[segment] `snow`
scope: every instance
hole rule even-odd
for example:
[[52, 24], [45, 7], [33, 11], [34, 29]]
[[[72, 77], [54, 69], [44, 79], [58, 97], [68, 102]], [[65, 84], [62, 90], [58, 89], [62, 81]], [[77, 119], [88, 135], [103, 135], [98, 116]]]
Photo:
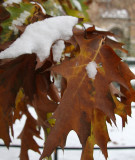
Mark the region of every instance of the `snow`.
[[[109, 143], [108, 146], [116, 147], [121, 146], [135, 146], [135, 137], [134, 139], [135, 131], [135, 109], [133, 106], [132, 111], [132, 118], [128, 117], [128, 123], [124, 129], [122, 130], [121, 125], [122, 127], [121, 118], [118, 116], [116, 116], [117, 126], [118, 126], [117, 128], [114, 124], [112, 127], [108, 124], [107, 125], [109, 130], [109, 134], [112, 141], [112, 142]], [[108, 150], [108, 156], [109, 156], [108, 160], [134, 160], [135, 158], [135, 151], [130, 149], [128, 150]], [[1, 147], [0, 150], [0, 160], [8, 160], [10, 159], [15, 160], [19, 160], [18, 156], [19, 156], [20, 149], [16, 148], [9, 148], [9, 151], [7, 148], [3, 147]], [[58, 160], [79, 160], [81, 156], [81, 150], [64, 150], [64, 153], [62, 150], [58, 150]], [[66, 147], [81, 147], [81, 145], [77, 135], [74, 131], [71, 131], [68, 136], [67, 138]], [[15, 133], [15, 138], [19, 135], [24, 125], [26, 118], [24, 115], [20, 122], [17, 120], [14, 128], [16, 132]], [[95, 150], [94, 153], [94, 160], [105, 160], [105, 159], [100, 150]], [[29, 150], [30, 160], [38, 160], [40, 156], [39, 154]], [[18, 139], [13, 139], [13, 144], [20, 144], [20, 140]], [[43, 140], [38, 139], [38, 144], [41, 146], [43, 146]], [[43, 132], [41, 133], [42, 137], [43, 137]], [[0, 140], [0, 144], [1, 142], [3, 144], [2, 140]], [[33, 110], [31, 108], [31, 114]], [[42, 152], [42, 149], [39, 150]], [[32, 113], [35, 114], [35, 112]]]
[[80, 11], [82, 11], [82, 8], [80, 2], [78, 0], [74, 0], [72, 1], [76, 8]]
[[18, 4], [22, 2], [22, 0], [6, 0], [3, 4], [4, 7], [6, 7], [11, 4], [13, 3], [17, 3]]
[[[64, 49], [64, 40], [68, 40], [72, 35], [72, 29], [74, 25], [78, 22], [78, 19], [73, 17], [67, 16], [55, 18], [50, 18], [45, 20], [41, 22], [37, 22], [27, 27], [25, 33], [16, 41], [10, 47], [7, 51], [1, 52], [0, 58], [10, 58], [10, 56], [15, 57], [25, 53], [29, 53], [30, 54], [37, 51], [37, 53], [41, 61], [43, 61], [44, 57], [48, 57], [52, 44], [54, 44], [52, 48], [53, 53], [53, 57], [55, 61], [59, 62], [60, 58], [61, 58], [61, 54]], [[107, 146], [135, 146], [135, 137], [134, 139], [135, 131], [135, 109], [133, 106], [132, 111], [132, 118], [128, 117], [128, 123], [126, 127], [122, 130], [121, 125], [122, 127], [121, 118], [116, 115], [117, 127], [115, 125], [111, 126], [107, 124], [109, 130], [109, 134], [112, 141]], [[109, 150], [109, 156], [108, 160], [135, 160], [135, 154], [134, 150]], [[10, 159], [15, 160], [19, 160], [18, 156], [19, 156], [20, 149], [16, 148], [10, 148], [9, 150], [4, 147], [0, 148], [0, 160], [8, 160]], [[76, 160], [80, 159], [81, 155], [81, 151], [64, 151], [58, 150], [58, 160]], [[26, 120], [26, 116], [22, 116], [24, 117], [19, 121], [17, 120], [14, 126], [15, 132], [15, 137], [12, 144], [20, 144], [20, 140], [16, 138], [20, 133], [24, 125]], [[69, 147], [81, 147], [80, 142], [75, 132], [71, 131], [68, 136], [66, 146]], [[89, 78], [94, 79], [97, 73], [97, 66], [96, 62], [92, 61], [86, 66], [86, 70], [88, 74]], [[106, 160], [103, 156], [101, 151], [94, 151], [94, 156], [95, 160]], [[40, 155], [29, 150], [30, 160], [37, 160], [40, 156]], [[37, 120], [37, 116], [35, 112], [32, 107], [29, 107], [29, 111]], [[40, 146], [43, 146], [43, 140], [37, 139], [36, 140]], [[135, 67], [129, 67], [135, 72]], [[46, 44], [48, 48], [41, 48]], [[43, 130], [40, 137], [44, 137]], [[0, 143], [4, 143], [1, 139]], [[58, 52], [58, 47], [59, 49], [60, 52]], [[63, 40], [58, 40], [62, 38]], [[19, 50], [19, 55], [17, 54]], [[51, 21], [55, 21], [54, 23]], [[40, 46], [39, 41], [41, 44]], [[42, 52], [39, 51], [44, 51]]]
[[27, 17], [30, 16], [30, 12], [26, 11], [25, 11], [19, 15], [21, 16], [19, 17], [15, 20], [12, 21], [12, 25], [10, 26], [9, 27], [10, 30], [13, 30], [15, 35], [18, 34], [18, 28], [15, 26], [22, 26], [24, 24]]
[[[135, 88], [135, 79], [134, 79], [130, 81], [131, 85]], [[135, 75], [135, 66], [131, 66], [130, 69]]]
[[89, 78], [95, 79], [95, 77], [97, 73], [97, 65], [95, 61], [91, 61], [91, 63], [90, 61], [86, 67], [86, 70]]
[[[134, 150], [109, 150], [109, 158], [106, 160], [134, 160], [135, 158]], [[58, 155], [58, 160], [80, 160], [81, 155], [81, 151], [79, 150], [69, 150], [62, 152], [64, 151], [60, 150], [58, 152], [59, 157]], [[105, 160], [104, 156], [103, 156], [101, 151], [99, 150], [95, 150], [94, 153], [94, 160]]]
[[[107, 145], [111, 147], [131, 146], [135, 146], [135, 137], [134, 139], [135, 131], [135, 108], [132, 108], [132, 118], [130, 117], [128, 117], [128, 123], [124, 129], [122, 131], [122, 124], [121, 119], [118, 115], [117, 117], [116, 115], [117, 127], [115, 125], [111, 125], [113, 126], [107, 125], [109, 132], [110, 137], [112, 141]], [[120, 149], [122, 150], [108, 150], [108, 160], [134, 160], [135, 158], [135, 151], [130, 149], [128, 150], [124, 150]], [[65, 149], [64, 154], [62, 150], [59, 150], [58, 152], [59, 157], [57, 158], [60, 160], [79, 160], [81, 156], [81, 150], [66, 150]], [[68, 136], [67, 140], [66, 147], [81, 147], [81, 145], [76, 133], [73, 131], [71, 131]], [[102, 150], [94, 150], [94, 160], [105, 160], [105, 159], [101, 151]], [[97, 147], [96, 145], [95, 147]]]
[[104, 18], [119, 18], [124, 19], [128, 18], [128, 14], [127, 10], [123, 9], [120, 10], [116, 9], [111, 9], [113, 10], [105, 11], [101, 16]]
[[135, 75], [135, 66], [131, 66], [130, 69]]
[[60, 62], [60, 61], [62, 54], [63, 50], [65, 49], [65, 45], [63, 40], [60, 40], [58, 41], [54, 44], [52, 48], [53, 56], [53, 60], [56, 62]]
[[[94, 26], [92, 24], [84, 23], [83, 25], [85, 29], [89, 29], [87, 28], [92, 27]], [[95, 29], [98, 31], [103, 31], [107, 32], [109, 30], [106, 30], [106, 29], [95, 26]], [[119, 41], [113, 36], [107, 36], [108, 38], [117, 42]], [[79, 29], [83, 29], [84, 28], [78, 25], [75, 26]]]
[[[132, 111], [132, 118], [128, 117], [128, 123], [124, 129], [122, 130], [121, 125], [122, 127], [121, 118], [118, 116], [116, 116], [117, 126], [117, 128], [114, 124], [112, 127], [108, 124], [107, 125], [109, 130], [109, 134], [112, 141], [112, 142], [109, 143], [108, 146], [116, 147], [121, 146], [135, 146], [135, 137], [134, 139], [135, 131], [135, 109], [133, 106]], [[108, 160], [134, 160], [135, 158], [135, 151], [130, 149], [128, 150], [108, 150], [108, 156], [109, 156]], [[18, 156], [19, 156], [20, 149], [16, 148], [9, 148], [9, 151], [7, 148], [3, 147], [1, 147], [0, 150], [0, 160], [8, 160], [10, 159], [15, 160], [19, 160]], [[81, 150], [64, 150], [64, 153], [62, 150], [58, 150], [58, 160], [79, 160], [81, 156]], [[77, 135], [74, 131], [71, 131], [68, 136], [67, 138], [66, 147], [81, 147], [81, 145]], [[15, 130], [15, 139], [13, 139], [13, 144], [20, 144], [20, 140], [18, 139], [16, 139], [17, 137], [20, 133], [23, 127], [26, 120], [26, 118], [24, 115], [23, 118], [19, 121], [18, 119], [16, 122], [14, 128]], [[95, 150], [94, 153], [94, 160], [105, 160], [105, 159], [100, 150]], [[29, 149], [30, 160], [38, 160], [40, 156], [39, 154], [30, 150]], [[40, 146], [43, 146], [44, 143], [43, 140], [38, 139], [36, 138], [37, 141]], [[32, 113], [34, 118], [36, 116], [31, 107], [30, 108], [30, 113]], [[44, 135], [43, 131], [42, 130], [41, 136], [43, 139]], [[3, 142], [4, 141], [0, 140], [0, 143], [3, 144]], [[42, 149], [39, 150], [42, 152]]]
[[21, 37], [16, 40], [10, 47], [0, 53], [0, 59], [9, 58], [14, 58], [23, 54], [29, 54], [36, 53], [40, 60], [40, 61], [44, 61], [47, 57], [48, 58], [52, 44], [58, 40], [69, 40], [70, 38], [73, 34], [72, 30], [74, 26], [78, 23], [78, 18], [70, 16], [57, 16], [59, 17], [48, 18], [42, 21], [36, 22], [27, 26], [24, 32], [21, 36]]
[[[93, 27], [93, 24], [84, 23], [83, 25], [85, 28], [86, 29], [90, 28], [88, 27]], [[106, 31], [108, 30], [95, 26], [95, 29], [99, 31]]]
[[122, 57], [123, 60], [130, 61], [135, 61], [135, 57]]
[[[112, 142], [109, 142], [108, 147], [115, 146], [113, 147], [130, 146], [135, 146], [135, 141], [134, 137], [135, 133], [135, 109], [133, 106], [132, 111], [132, 117], [128, 117], [128, 122], [125, 128], [122, 129], [122, 121], [120, 117], [121, 116], [116, 115], [116, 122], [117, 126], [116, 127], [113, 123], [111, 127], [110, 124], [107, 123], [107, 127], [109, 131], [109, 135]], [[81, 147], [81, 145], [76, 133], [73, 131], [71, 131], [68, 136], [67, 142], [66, 143], [66, 147]], [[97, 145], [96, 146], [97, 148]]]
[[31, 114], [33, 118], [37, 120], [38, 118], [38, 116], [35, 110], [32, 106], [28, 105], [27, 105], [29, 113]]
[[[95, 26], [95, 29], [98, 31], [103, 31], [107, 32], [109, 30], [106, 30], [106, 29]], [[86, 29], [90, 27], [93, 27], [93, 25], [86, 23], [83, 24], [85, 28]], [[118, 40], [113, 36], [107, 36], [108, 38], [114, 41], [118, 42]], [[82, 28], [79, 28], [79, 25], [77, 26], [79, 30], [80, 29]]]

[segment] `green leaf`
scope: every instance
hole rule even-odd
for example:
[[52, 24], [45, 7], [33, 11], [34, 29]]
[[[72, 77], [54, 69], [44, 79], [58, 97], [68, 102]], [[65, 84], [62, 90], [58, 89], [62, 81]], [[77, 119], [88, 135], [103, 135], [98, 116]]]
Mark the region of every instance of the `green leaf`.
[[86, 0], [79, 0], [80, 3], [82, 8], [82, 11], [86, 19], [89, 20], [89, 16], [87, 11], [88, 9], [88, 5], [85, 4]]
[[84, 17], [82, 13], [80, 11], [68, 8], [69, 7], [64, 6], [64, 8], [66, 12], [68, 15], [80, 18]]
[[68, 1], [67, 3], [63, 3], [62, 5], [66, 13], [67, 14], [71, 16], [74, 16], [80, 18], [84, 18], [84, 22], [85, 22], [89, 21], [89, 17], [87, 12], [88, 6], [85, 4], [86, 0], [81, 0], [77, 2], [80, 3], [81, 9], [82, 10], [78, 10], [77, 7], [76, 7], [74, 2], [72, 1], [74, 0], [70, 0], [70, 6], [68, 5]]
[[42, 4], [45, 9], [47, 14], [53, 16], [60, 16], [65, 14], [65, 13], [63, 9], [58, 0], [50, 0], [46, 1], [46, 2]]
[[[8, 41], [12, 41], [16, 39], [18, 36], [18, 34], [15, 35], [13, 30], [10, 29], [10, 25], [11, 27], [12, 25], [13, 20], [15, 20], [21, 16], [19, 15], [25, 11], [30, 12], [30, 16], [34, 13], [35, 9], [35, 6], [33, 4], [27, 3], [20, 3], [20, 5], [16, 5], [7, 7], [6, 10], [10, 13], [10, 17], [1, 23], [2, 31], [0, 37], [1, 37], [0, 42], [2, 44]], [[28, 21], [29, 16], [28, 16], [25, 21], [25, 22], [23, 23], [28, 24], [28, 23], [27, 19]]]

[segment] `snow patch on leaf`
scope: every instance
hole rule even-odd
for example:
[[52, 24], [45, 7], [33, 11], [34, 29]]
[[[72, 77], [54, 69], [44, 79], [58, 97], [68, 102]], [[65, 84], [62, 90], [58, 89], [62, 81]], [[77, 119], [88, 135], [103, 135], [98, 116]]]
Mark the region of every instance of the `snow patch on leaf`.
[[95, 77], [97, 73], [97, 65], [95, 61], [92, 61], [91, 63], [90, 61], [86, 67], [86, 70], [89, 78], [95, 79]]
[[15, 26], [22, 26], [24, 24], [27, 17], [30, 16], [30, 12], [26, 11], [25, 11], [19, 15], [21, 16], [19, 17], [15, 20], [12, 21], [12, 25], [10, 26], [9, 27], [10, 30], [13, 30], [15, 35], [18, 34], [18, 28]]
[[22, 2], [22, 0], [6, 0], [3, 4], [4, 7], [6, 7], [11, 4], [16, 3], [18, 4]]
[[58, 40], [52, 48], [53, 56], [53, 60], [56, 62], [60, 62], [60, 61], [62, 54], [63, 50], [65, 49], [65, 45], [63, 40], [59, 40], [59, 42]]
[[73, 34], [72, 28], [78, 23], [78, 18], [70, 16], [57, 16], [59, 17], [48, 18], [42, 21], [36, 22], [27, 26], [24, 32], [21, 36], [21, 37], [16, 40], [10, 47], [0, 53], [0, 59], [9, 58], [14, 58], [26, 53], [29, 54], [36, 53], [40, 60], [40, 61], [44, 61], [50, 54], [50, 49], [53, 43], [60, 39], [65, 40], [69, 40]]

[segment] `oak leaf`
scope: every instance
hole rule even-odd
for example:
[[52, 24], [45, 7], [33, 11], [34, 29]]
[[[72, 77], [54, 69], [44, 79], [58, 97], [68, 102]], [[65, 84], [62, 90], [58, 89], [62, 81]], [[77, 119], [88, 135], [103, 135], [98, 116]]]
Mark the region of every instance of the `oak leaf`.
[[[114, 43], [111, 47], [108, 45], [108, 39], [107, 35], [111, 35], [111, 33], [107, 32], [96, 31], [95, 28], [90, 29], [85, 31], [80, 30], [80, 31], [75, 30], [74, 35], [75, 42], [79, 44], [80, 49], [80, 53], [73, 58], [65, 59], [62, 63], [51, 68], [52, 71], [63, 76], [67, 81], [67, 88], [66, 88], [60, 103], [58, 107], [54, 113], [53, 118], [57, 120], [49, 135], [46, 141], [43, 153], [40, 159], [49, 156], [57, 146], [64, 147], [68, 133], [72, 130], [76, 132], [79, 138], [82, 145], [83, 149], [82, 159], [88, 159], [88, 152], [84, 151], [90, 149], [90, 154], [92, 154], [92, 149], [87, 147], [91, 146], [93, 149], [94, 144], [98, 144], [107, 159], [107, 145], [109, 138], [106, 125], [106, 121], [112, 120], [115, 124], [115, 112], [121, 116], [124, 122], [127, 121], [123, 118], [128, 114], [118, 113], [115, 108], [119, 109], [120, 104], [124, 105], [122, 102], [116, 103], [115, 99], [116, 95], [113, 89], [109, 89], [112, 82], [117, 82], [131, 95], [132, 91], [130, 86], [130, 80], [135, 78], [133, 74], [129, 71], [128, 73], [131, 79], [127, 79], [127, 75], [123, 70], [124, 68], [121, 64], [121, 60], [115, 53], [112, 47], [120, 49], [121, 44]], [[98, 65], [96, 66], [97, 72], [94, 78], [89, 77], [86, 71], [86, 67], [90, 62], [94, 62]], [[117, 93], [124, 96], [119, 97], [122, 98], [128, 99], [130, 97], [121, 90]], [[90, 155], [89, 159], [91, 160], [94, 158]], [[133, 97], [130, 98], [130, 102], [133, 101]], [[85, 36], [87, 33], [87, 39]], [[99, 126], [102, 125], [102, 127]]]
[[[22, 143], [21, 148], [20, 159], [28, 159], [28, 153], [27, 153], [29, 149], [33, 149], [34, 151], [38, 152], [39, 147], [33, 138], [34, 135], [39, 137], [40, 131], [37, 130], [37, 126], [43, 127], [45, 133], [49, 125], [47, 121], [47, 113], [54, 112], [58, 104], [57, 104], [60, 100], [57, 89], [53, 84], [50, 79], [50, 71], [42, 73], [43, 69], [44, 71], [51, 66], [51, 62], [48, 61], [44, 62], [44, 65], [36, 70], [36, 63], [37, 65], [36, 58], [37, 58], [35, 54], [28, 55], [27, 53], [17, 58], [13, 59], [2, 60], [0, 67], [0, 86], [1, 90], [0, 93], [1, 97], [0, 102], [0, 114], [1, 116], [0, 127], [2, 131], [0, 133], [0, 138], [2, 138], [7, 146], [8, 148], [11, 141], [9, 134], [9, 129], [17, 119], [21, 119], [24, 114], [27, 118], [25, 126], [19, 138], [21, 139]], [[38, 116], [38, 120], [34, 120], [28, 111], [28, 107], [27, 104], [33, 105], [33, 106], [36, 111]]]
[[[47, 78], [48, 74], [51, 74], [47, 72], [48, 73], [46, 73], [40, 75], [39, 73], [36, 77], [36, 95], [35, 93], [34, 98], [32, 102], [32, 105], [35, 109], [38, 116], [38, 121], [39, 125], [43, 127], [45, 132], [46, 132], [46, 129], [48, 125], [49, 127], [49, 123], [47, 121], [47, 113], [51, 113], [55, 111], [57, 107], [57, 102], [60, 101], [59, 95], [57, 95], [57, 91], [56, 93], [55, 89], [58, 90], [54, 87], [53, 89], [52, 86], [54, 84], [48, 84], [50, 83], [50, 79]], [[51, 99], [52, 97], [52, 100], [49, 99], [49, 95]]]
[[21, 133], [18, 138], [21, 139], [21, 147], [20, 160], [29, 160], [28, 154], [28, 150], [31, 149], [34, 151], [39, 153], [40, 155], [39, 146], [34, 139], [33, 136], [35, 136], [39, 138], [40, 138], [40, 131], [38, 127], [37, 126], [37, 122], [28, 112], [27, 114], [27, 118], [25, 124], [25, 125], [22, 132]]
[[[2, 118], [3, 116], [4, 123], [0, 125], [0, 128], [7, 128], [5, 131], [5, 133], [1, 132], [0, 133], [0, 137], [5, 141], [10, 138], [9, 133], [9, 127], [12, 127], [13, 121], [13, 113], [15, 106], [16, 97], [19, 90], [23, 87], [25, 92], [26, 96], [30, 97], [30, 99], [32, 99], [34, 91], [33, 84], [35, 62], [34, 63], [35, 56], [34, 54], [30, 56], [28, 55], [21, 56], [13, 60], [9, 60], [8, 62], [3, 60], [3, 62], [0, 66], [0, 97], [1, 115]], [[8, 140], [8, 142], [6, 142], [6, 145], [9, 146], [10, 141]], [[2, 138], [4, 137], [7, 135], [8, 138]], [[26, 71], [25, 67], [27, 67], [27, 69], [28, 70]], [[30, 70], [29, 71], [29, 73], [27, 71]], [[29, 76], [27, 75], [28, 73], [29, 75]], [[1, 126], [5, 125], [4, 126], [4, 127]], [[28, 86], [30, 87], [25, 87]]]
[[[123, 48], [123, 44], [112, 40], [107, 36], [115, 36], [109, 32], [97, 31], [94, 26], [85, 30], [81, 30], [74, 28], [73, 33], [73, 37], [69, 40], [65, 42], [65, 48], [64, 57], [59, 65], [53, 62], [51, 52], [49, 58], [42, 62], [41, 63], [34, 52], [32, 55], [25, 54], [14, 59], [8, 59], [0, 60], [0, 131], [0, 139], [1, 137], [8, 148], [11, 141], [9, 134], [9, 130], [11, 129], [13, 137], [14, 135], [12, 126], [17, 119], [21, 119], [24, 114], [27, 118], [25, 125], [19, 137], [21, 140], [21, 149], [20, 158], [21, 160], [28, 159], [28, 150], [31, 149], [39, 153], [39, 147], [33, 137], [34, 136], [40, 138], [40, 127], [42, 127], [46, 135], [47, 141], [46, 139], [44, 150], [40, 159], [51, 155], [57, 146], [64, 148], [66, 142], [66, 138], [69, 132], [73, 130], [77, 133], [83, 148], [81, 159], [84, 160], [88, 159], [93, 160], [93, 148], [96, 143], [101, 149], [106, 159], [108, 158], [107, 149], [107, 144], [110, 140], [107, 129], [106, 122], [110, 123], [115, 122], [115, 113], [122, 117], [123, 128], [127, 122], [127, 115], [131, 116], [131, 102], [135, 100], [134, 96], [135, 92], [131, 85], [130, 80], [135, 79], [135, 75], [129, 70], [127, 65], [117, 56], [114, 50], [118, 49], [126, 53], [128, 52]], [[9, 6], [5, 9], [0, 6], [0, 10], [1, 14], [0, 19], [1, 24], [0, 29], [1, 42], [0, 50], [4, 50], [15, 40], [18, 35], [13, 35], [13, 30], [9, 30], [9, 24], [11, 24], [14, 19], [18, 18], [25, 9], [30, 11], [30, 17], [27, 17], [24, 25], [20, 27], [16, 26], [20, 34], [24, 31], [27, 24], [50, 17], [49, 15], [45, 15], [37, 4], [24, 3], [27, 2], [31, 2], [31, 0], [23, 0], [22, 4]], [[52, 76], [58, 74], [62, 75], [60, 93], [54, 84], [55, 79], [51, 80]], [[47, 1], [41, 0], [38, 2], [49, 9], [46, 9], [47, 13], [51, 12], [52, 1]], [[65, 6], [70, 6], [70, 11], [76, 9], [74, 5], [68, 1], [65, 0], [62, 6], [65, 11], [70, 12]], [[28, 111], [28, 104], [30, 104], [36, 111], [38, 118], [37, 120], [32, 117]], [[71, 14], [83, 15], [87, 17], [84, 6], [82, 6], [83, 12], [72, 12]], [[53, 14], [63, 14], [64, 11], [60, 12], [58, 10]], [[119, 87], [115, 87], [114, 83], [118, 83]], [[65, 56], [71, 51], [70, 57]], [[86, 0], [80, 0], [81, 4]], [[51, 130], [49, 134], [48, 130], [49, 126]], [[17, 10], [18, 15], [14, 15]], [[93, 66], [88, 64], [94, 64], [94, 69]], [[49, 117], [53, 114], [52, 118]], [[61, 0], [58, 2], [61, 4]], [[94, 76], [92, 75], [94, 70]]]

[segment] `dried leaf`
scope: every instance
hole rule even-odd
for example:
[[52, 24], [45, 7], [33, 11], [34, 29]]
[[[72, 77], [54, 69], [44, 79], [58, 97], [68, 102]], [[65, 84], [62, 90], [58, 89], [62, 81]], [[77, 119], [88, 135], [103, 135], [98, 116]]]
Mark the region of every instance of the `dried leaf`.
[[28, 154], [28, 150], [31, 149], [34, 151], [39, 153], [40, 155], [39, 146], [34, 139], [33, 136], [35, 136], [39, 138], [40, 138], [40, 132], [38, 128], [37, 127], [37, 121], [29, 114], [27, 114], [27, 119], [24, 127], [22, 132], [21, 133], [18, 138], [21, 139], [21, 147], [20, 160], [29, 160]]
[[[41, 126], [46, 130], [47, 123], [46, 119], [47, 121], [47, 113], [54, 112], [56, 110], [57, 104], [58, 103], [54, 103], [56, 102], [51, 100], [48, 98], [48, 93], [50, 84], [48, 84], [48, 80], [47, 75], [49, 73], [46, 73], [42, 74], [38, 74], [36, 77], [36, 93], [33, 100], [32, 104], [34, 107], [37, 113], [38, 117], [38, 121]], [[53, 98], [57, 100], [57, 97], [55, 97]]]
[[8, 120], [7, 115], [3, 114], [3, 112], [1, 108], [0, 109], [0, 138], [3, 139], [4, 142], [7, 147], [9, 147], [9, 145], [11, 141], [11, 139], [9, 135], [9, 124]]
[[[23, 88], [26, 96], [28, 96], [30, 100], [33, 98], [33, 95], [35, 92], [33, 85], [34, 87], [34, 80], [33, 82], [34, 74], [34, 69], [35, 65], [36, 65], [34, 60], [35, 58], [35, 54], [31, 55], [24, 55], [17, 58], [1, 65], [0, 66], [0, 97], [1, 115], [2, 119], [6, 122], [0, 122], [4, 124], [0, 126], [0, 129], [7, 128], [5, 133], [3, 132], [0, 133], [2, 134], [1, 136], [3, 139], [3, 135], [5, 139], [2, 140], [6, 141], [10, 138], [5, 138], [6, 134], [10, 134], [7, 132], [9, 132], [8, 128], [11, 126], [12, 128], [13, 120], [13, 112], [15, 108], [15, 105], [16, 97], [20, 88]], [[5, 125], [4, 127], [2, 126]], [[27, 71], [26, 69], [27, 67]]]
[[[33, 137], [34, 136], [40, 138], [40, 127], [42, 127], [45, 133], [46, 140], [44, 149], [40, 159], [50, 156], [57, 146], [64, 148], [68, 134], [72, 129], [76, 132], [82, 145], [83, 150], [81, 158], [83, 160], [93, 160], [93, 148], [96, 143], [101, 149], [106, 159], [108, 158], [107, 149], [107, 144], [110, 140], [107, 129], [106, 122], [111, 123], [111, 119], [115, 124], [115, 114], [118, 114], [122, 119], [123, 128], [127, 121], [127, 115], [131, 116], [131, 102], [135, 100], [134, 96], [135, 92], [130, 83], [131, 79], [135, 79], [135, 75], [129, 70], [127, 65], [116, 55], [113, 49], [118, 49], [126, 53], [127, 53], [122, 44], [109, 39], [108, 36], [113, 36], [115, 35], [109, 32], [97, 31], [94, 26], [85, 30], [73, 29], [73, 37], [65, 42], [65, 46], [64, 57], [59, 65], [53, 62], [50, 52], [50, 57], [41, 63], [34, 53], [30, 55], [26, 54], [14, 59], [8, 59], [0, 60], [0, 131], [1, 129], [0, 136], [8, 148], [11, 141], [9, 134], [10, 128], [13, 136], [13, 131], [12, 126], [16, 119], [20, 119], [24, 114], [27, 118], [24, 128], [19, 137], [21, 140], [21, 147], [20, 160], [28, 160], [28, 150], [31, 149], [39, 153], [39, 147]], [[23, 32], [27, 24], [50, 17], [49, 15], [43, 13], [41, 8], [37, 3], [33, 4], [29, 3], [32, 0], [24, 0], [19, 4], [14, 3], [5, 8], [0, 5], [0, 20], [1, 24], [0, 29], [0, 44], [1, 42], [0, 50], [4, 50]], [[72, 15], [87, 17], [85, 4], [86, 0], [77, 1], [82, 5], [82, 11], [78, 11], [73, 1], [62, 0], [55, 0], [53, 4], [51, 0], [41, 0], [36, 2], [40, 3], [45, 8], [47, 13], [51, 15], [60, 15], [66, 12]], [[16, 35], [14, 35], [14, 31], [8, 27], [12, 25], [13, 20], [17, 19], [25, 10], [31, 13], [30, 14], [22, 26], [15, 26], [20, 32]], [[62, 76], [60, 94], [53, 81], [51, 81], [51, 76], [57, 74]], [[27, 104], [33, 105], [39, 119], [35, 119], [29, 114]], [[96, 64], [94, 76], [92, 78], [88, 72], [91, 72], [92, 68], [87, 69], [89, 63]], [[113, 85], [114, 81], [120, 85], [120, 89], [119, 89]], [[70, 52], [71, 53], [69, 57], [65, 54]], [[52, 14], [52, 8], [55, 8], [54, 12]], [[61, 5], [62, 9], [56, 8]]]
[[100, 147], [102, 151], [105, 156], [106, 160], [108, 156], [107, 149], [107, 144], [110, 140], [107, 129], [106, 122], [106, 115], [105, 117], [104, 113], [97, 109], [95, 109], [94, 111], [93, 109], [93, 114], [91, 122], [91, 133], [90, 137], [88, 137], [85, 148], [84, 148], [81, 159], [82, 160], [90, 159], [93, 160], [93, 153], [94, 145], [96, 144]]
[[[124, 108], [123, 108], [123, 113], [120, 111], [122, 104], [121, 102], [117, 103], [116, 98], [114, 100], [114, 95], [112, 95], [112, 90], [110, 90], [110, 84], [113, 82], [117, 82], [127, 91], [131, 94], [131, 88], [129, 88], [129, 79], [127, 80], [127, 75], [122, 71], [123, 67], [121, 64], [121, 60], [115, 53], [111, 47], [107, 45], [106, 40], [107, 35], [112, 34], [108, 32], [101, 32], [95, 31], [95, 28], [92, 28], [88, 34], [87, 39], [85, 39], [85, 35], [82, 31], [74, 33], [74, 37], [80, 48], [80, 53], [73, 58], [68, 59], [64, 60], [60, 65], [53, 66], [51, 70], [56, 73], [61, 74], [67, 81], [67, 87], [64, 93], [60, 104], [54, 113], [53, 118], [56, 119], [56, 122], [50, 133], [46, 142], [45, 143], [45, 147], [42, 155], [40, 159], [50, 155], [57, 146], [64, 147], [67, 135], [69, 131], [74, 130], [78, 135], [84, 151], [83, 152], [82, 159], [88, 159], [88, 157], [87, 153], [84, 149], [88, 150], [88, 146], [94, 146], [94, 144], [98, 144], [107, 159], [107, 145], [109, 138], [106, 125], [106, 121], [109, 121], [107, 117], [115, 122], [115, 113], [119, 114], [122, 118], [124, 123], [126, 121], [125, 117], [128, 115], [124, 113]], [[89, 63], [94, 61], [97, 65], [97, 73], [95, 79], [89, 78], [86, 71], [86, 67]], [[128, 96], [124, 92], [120, 91], [121, 95], [124, 95], [127, 100]], [[133, 73], [129, 72], [129, 77], [134, 78]], [[92, 156], [91, 154], [89, 159], [92, 160]], [[86, 141], [90, 135], [90, 140]], [[90, 152], [92, 154], [92, 150], [90, 147]], [[102, 127], [99, 126], [102, 125]]]

